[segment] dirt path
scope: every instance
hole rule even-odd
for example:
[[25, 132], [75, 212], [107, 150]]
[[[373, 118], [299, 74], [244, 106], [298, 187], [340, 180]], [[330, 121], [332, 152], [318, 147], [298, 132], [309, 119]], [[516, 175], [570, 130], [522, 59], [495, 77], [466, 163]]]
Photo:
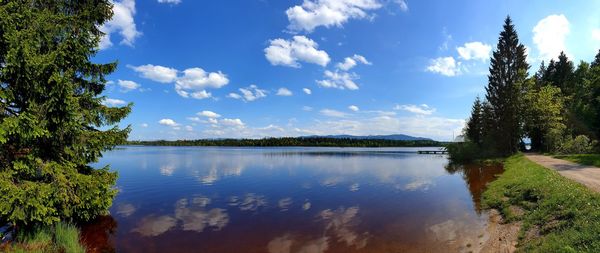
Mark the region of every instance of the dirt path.
[[548, 156], [537, 154], [526, 154], [526, 157], [532, 161], [537, 163], [545, 167], [550, 168], [555, 170], [563, 176], [578, 182], [597, 192], [600, 192], [600, 168], [596, 167], [577, 164], [569, 161], [558, 159]]

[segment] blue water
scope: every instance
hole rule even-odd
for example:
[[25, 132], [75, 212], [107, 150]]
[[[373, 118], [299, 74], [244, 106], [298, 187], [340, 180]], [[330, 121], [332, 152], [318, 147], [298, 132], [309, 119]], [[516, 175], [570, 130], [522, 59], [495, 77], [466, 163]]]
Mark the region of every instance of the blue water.
[[108, 165], [120, 174], [117, 185], [119, 192], [110, 211], [112, 215], [100, 219], [84, 228], [84, 237], [90, 247], [97, 251], [138, 252], [366, 252], [417, 252], [465, 247], [459, 238], [464, 235], [476, 238], [486, 219], [486, 215], [479, 212], [478, 201], [480, 194], [481, 175], [446, 169], [448, 161], [444, 155], [418, 155], [415, 148], [234, 148], [212, 147], [149, 147], [127, 146], [106, 153], [96, 167]]

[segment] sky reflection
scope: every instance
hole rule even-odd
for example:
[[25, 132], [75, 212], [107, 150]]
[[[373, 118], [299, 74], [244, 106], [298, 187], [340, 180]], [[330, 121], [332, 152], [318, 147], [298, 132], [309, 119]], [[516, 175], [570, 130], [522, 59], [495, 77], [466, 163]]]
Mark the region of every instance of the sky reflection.
[[494, 178], [480, 168], [460, 168], [448, 166], [446, 157], [409, 153], [410, 149], [296, 148], [263, 149], [245, 148], [127, 147], [106, 154], [97, 167], [109, 163], [119, 171], [118, 188], [122, 189], [111, 208], [112, 217], [119, 225], [110, 236], [117, 252], [302, 252], [385, 252], [390, 250], [417, 252], [448, 244], [470, 226], [484, 223], [485, 217], [480, 213], [478, 199], [485, 184]]

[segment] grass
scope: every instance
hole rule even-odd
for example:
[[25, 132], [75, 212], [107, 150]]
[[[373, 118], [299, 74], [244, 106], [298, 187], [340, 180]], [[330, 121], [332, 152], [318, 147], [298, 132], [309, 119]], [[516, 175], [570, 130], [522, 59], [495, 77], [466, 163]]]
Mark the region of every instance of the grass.
[[[483, 196], [483, 207], [498, 209], [509, 222], [519, 220], [523, 221], [523, 226], [520, 233], [519, 250], [526, 252], [600, 252], [600, 195], [575, 182], [561, 176], [556, 172], [532, 162], [522, 155], [515, 155], [505, 160], [505, 172], [495, 181], [490, 184]], [[516, 208], [524, 210], [524, 212], [513, 213]]]
[[600, 154], [578, 154], [576, 155], [558, 155], [554, 157], [562, 159], [585, 165], [589, 165], [593, 166], [600, 167]]
[[43, 253], [48, 252], [81, 253], [85, 253], [85, 248], [79, 241], [79, 229], [73, 225], [66, 223], [59, 223], [50, 227], [39, 227], [27, 232], [19, 232], [17, 236], [17, 241], [11, 245], [9, 245], [5, 248], [0, 248], [0, 251], [19, 253], [24, 252], [38, 252]]

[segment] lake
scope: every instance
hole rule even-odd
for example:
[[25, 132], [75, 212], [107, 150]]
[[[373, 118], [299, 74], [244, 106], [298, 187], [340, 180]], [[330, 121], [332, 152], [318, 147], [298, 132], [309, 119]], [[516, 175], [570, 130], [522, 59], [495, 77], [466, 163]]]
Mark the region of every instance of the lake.
[[475, 251], [484, 238], [488, 215], [481, 211], [479, 200], [486, 184], [503, 170], [498, 166], [449, 166], [445, 155], [418, 155], [415, 148], [237, 148], [213, 147], [150, 147], [126, 146], [106, 153], [95, 168], [108, 164], [119, 173], [117, 185], [119, 192], [110, 210], [110, 214], [82, 227], [83, 241], [96, 252], [265, 252], [272, 253], [347, 252], [374, 252]]

